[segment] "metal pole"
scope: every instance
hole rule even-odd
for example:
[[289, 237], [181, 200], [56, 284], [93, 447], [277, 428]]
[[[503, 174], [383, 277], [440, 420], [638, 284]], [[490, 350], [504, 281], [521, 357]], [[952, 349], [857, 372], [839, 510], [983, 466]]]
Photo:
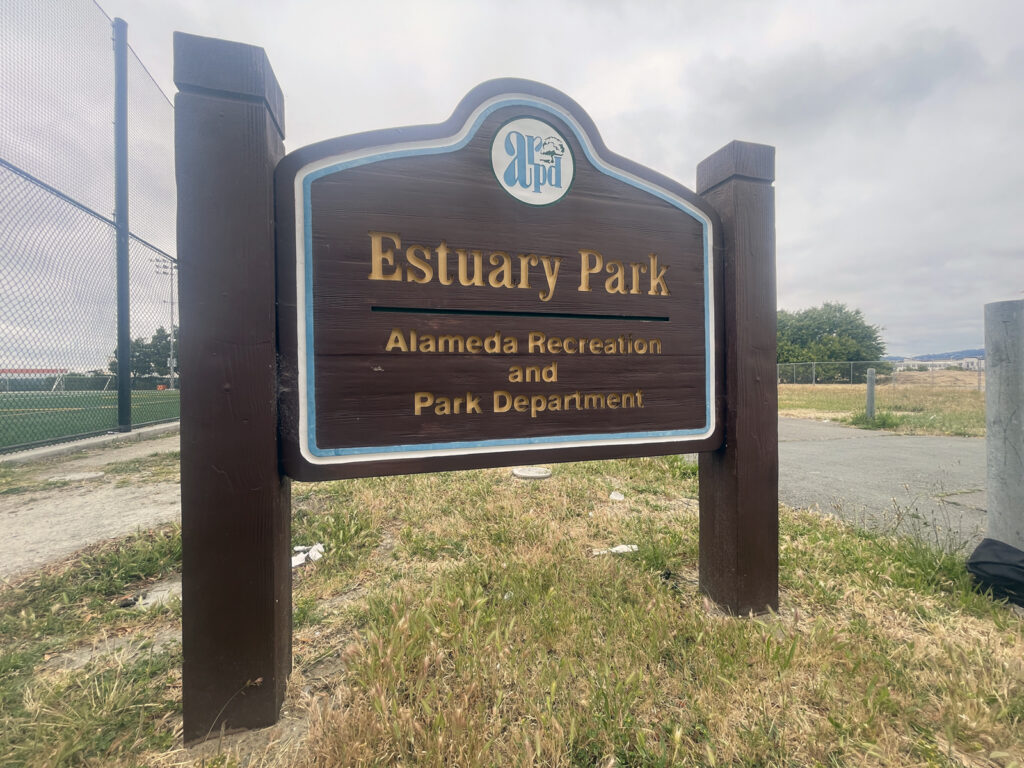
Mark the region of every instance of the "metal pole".
[[991, 363], [991, 370], [987, 371], [986, 394], [987, 513], [987, 537], [1010, 545], [1018, 550], [1024, 550], [1024, 468], [1024, 420], [1020, 416], [1024, 398], [1024, 300], [1016, 300], [985, 304], [985, 341], [986, 361]]
[[875, 417], [875, 393], [876, 371], [873, 367], [867, 369], [867, 373], [866, 417], [868, 421], [873, 421]]
[[811, 362], [812, 368], [812, 379], [811, 384], [814, 385], [816, 384], [816, 362]]
[[117, 310], [118, 409], [118, 430], [122, 432], [131, 431], [131, 374], [132, 370], [131, 351], [129, 261], [127, 113], [127, 25], [123, 19], [115, 18], [113, 22], [114, 72], [115, 86], [114, 95], [115, 188], [116, 276]]

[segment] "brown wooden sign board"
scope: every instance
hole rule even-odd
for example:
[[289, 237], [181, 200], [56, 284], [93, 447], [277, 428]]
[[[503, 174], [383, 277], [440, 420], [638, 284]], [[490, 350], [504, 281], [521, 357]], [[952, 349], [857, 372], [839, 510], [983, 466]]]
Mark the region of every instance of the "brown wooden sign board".
[[286, 474], [304, 480], [581, 459], [703, 451], [721, 445], [721, 310], [717, 213], [695, 194], [669, 179], [607, 150], [587, 114], [564, 94], [529, 80], [496, 80], [473, 89], [446, 123], [348, 136], [309, 146], [287, 155], [277, 168], [278, 314], [282, 368], [281, 433]]
[[697, 194], [606, 149], [585, 112], [563, 93], [524, 80], [491, 81], [471, 91], [446, 123], [343, 137], [284, 154], [284, 99], [264, 51], [253, 46], [175, 33], [175, 115], [182, 370], [181, 418], [183, 689], [184, 739], [192, 743], [216, 733], [273, 724], [278, 718], [291, 665], [290, 477], [304, 480], [680, 452], [700, 453], [700, 590], [736, 615], [778, 608], [777, 409], [775, 354], [774, 149], [732, 141], [697, 165]]

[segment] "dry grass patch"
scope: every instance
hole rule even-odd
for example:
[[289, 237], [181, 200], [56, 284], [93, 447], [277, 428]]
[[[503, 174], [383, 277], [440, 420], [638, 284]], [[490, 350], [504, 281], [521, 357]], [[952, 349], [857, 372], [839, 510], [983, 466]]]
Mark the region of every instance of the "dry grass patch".
[[[972, 591], [961, 558], [911, 541], [854, 529], [803, 511], [782, 510], [780, 542], [782, 605], [779, 615], [737, 619], [718, 614], [696, 590], [697, 538], [695, 469], [677, 457], [555, 466], [549, 481], [520, 481], [501, 469], [295, 486], [295, 544], [325, 543], [325, 559], [300, 571], [295, 579], [295, 664], [281, 726], [213, 740], [198, 748], [182, 749], [174, 654], [156, 654], [152, 672], [133, 667], [119, 679], [134, 720], [117, 719], [106, 707], [87, 720], [82, 703], [99, 670], [117, 670], [116, 662], [64, 673], [60, 691], [68, 711], [80, 713], [78, 754], [57, 754], [49, 741], [51, 712], [33, 705], [55, 682], [42, 673], [42, 654], [25, 659], [17, 672], [0, 672], [6, 707], [0, 761], [5, 765], [356, 766], [363, 765], [484, 766], [1024, 765], [1024, 624], [1013, 612]], [[594, 557], [592, 549], [637, 544], [633, 554]], [[9, 637], [19, 642], [18, 616], [4, 614]], [[17, 605], [13, 593], [0, 593], [2, 609]], [[37, 625], [40, 648], [46, 645], [46, 629]], [[88, 737], [91, 728], [114, 737]]]
[[881, 428], [905, 434], [935, 434], [965, 436], [983, 436], [985, 432], [985, 392], [965, 387], [929, 386], [903, 383], [905, 374], [901, 373], [898, 385], [887, 384], [876, 387], [876, 422], [868, 423], [865, 417], [866, 384], [779, 385], [779, 415], [803, 418], [836, 420], [862, 427]]

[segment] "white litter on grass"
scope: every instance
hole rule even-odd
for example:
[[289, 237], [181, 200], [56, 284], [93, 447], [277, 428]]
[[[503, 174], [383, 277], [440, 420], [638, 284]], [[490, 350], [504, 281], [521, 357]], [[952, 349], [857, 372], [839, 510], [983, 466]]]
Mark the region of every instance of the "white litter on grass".
[[595, 556], [611, 554], [624, 554], [638, 551], [638, 545], [623, 544], [607, 549], [598, 549], [592, 550], [592, 555]]
[[294, 546], [293, 551], [297, 553], [291, 558], [291, 567], [296, 568], [308, 562], [314, 562], [322, 558], [325, 552], [324, 545], [318, 542], [310, 546]]
[[551, 470], [545, 467], [537, 466], [523, 466], [514, 468], [512, 472], [515, 477], [522, 479], [548, 479], [551, 475]]
[[106, 472], [100, 471], [84, 472], [52, 477], [48, 478], [48, 482], [71, 482], [82, 481], [100, 478], [104, 476]]
[[625, 497], [620, 491], [614, 491], [609, 494], [609, 499], [613, 501], [624, 501]]

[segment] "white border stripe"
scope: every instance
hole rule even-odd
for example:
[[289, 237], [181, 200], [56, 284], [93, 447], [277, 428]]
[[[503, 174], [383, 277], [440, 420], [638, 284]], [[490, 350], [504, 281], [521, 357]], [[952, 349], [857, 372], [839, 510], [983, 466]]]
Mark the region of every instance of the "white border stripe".
[[[710, 436], [715, 428], [714, 274], [711, 256], [712, 242], [712, 223], [704, 213], [684, 199], [665, 189], [605, 162], [599, 157], [585, 132], [575, 119], [558, 104], [526, 94], [504, 94], [486, 101], [475, 110], [456, 134], [442, 138], [358, 149], [312, 162], [297, 171], [294, 184], [296, 227], [296, 293], [299, 414], [299, 445], [302, 456], [311, 464], [320, 465], [463, 455], [469, 453], [499, 453], [513, 451], [697, 441]], [[312, 309], [312, 262], [306, 251], [311, 245], [309, 190], [313, 180], [339, 171], [384, 160], [414, 155], [455, 152], [471, 139], [487, 116], [496, 110], [508, 106], [528, 106], [553, 114], [570, 126], [589, 160], [599, 171], [656, 196], [698, 220], [703, 227], [705, 308], [706, 416], [704, 429], [657, 431], [450, 442], [437, 444], [361, 447], [345, 449], [321, 449], [315, 443], [315, 382]]]

